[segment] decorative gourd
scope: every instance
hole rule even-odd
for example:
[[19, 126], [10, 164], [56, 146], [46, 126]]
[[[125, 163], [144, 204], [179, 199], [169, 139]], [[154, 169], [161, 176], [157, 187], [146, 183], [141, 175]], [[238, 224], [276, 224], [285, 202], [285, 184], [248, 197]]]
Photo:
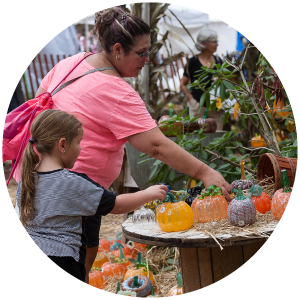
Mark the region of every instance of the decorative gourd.
[[93, 286], [97, 288], [102, 289], [106, 286], [106, 279], [100, 268], [94, 267], [96, 268], [92, 268], [89, 274], [89, 285]]
[[149, 269], [147, 264], [143, 263], [141, 263], [141, 253], [139, 253], [138, 256], [138, 260], [136, 264], [136, 268], [127, 270], [127, 271], [124, 276], [124, 280], [125, 280], [131, 277], [140, 275], [148, 277], [151, 281], [153, 285], [154, 283], [153, 273], [149, 270]]
[[282, 184], [283, 188], [276, 191], [272, 198], [271, 211], [274, 217], [278, 220], [280, 220], [282, 216], [289, 201], [290, 196], [291, 196], [292, 189], [290, 186], [288, 178], [288, 174], [286, 170], [282, 170], [281, 173], [282, 180]]
[[256, 132], [255, 135], [251, 140], [251, 146], [254, 147], [266, 147], [267, 145], [264, 141], [264, 139], [260, 136], [262, 135], [258, 135]]
[[177, 280], [178, 284], [170, 289], [169, 294], [168, 292], [168, 296], [174, 296], [184, 294], [183, 287], [183, 285], [181, 275], [178, 271], [177, 274]]
[[[199, 129], [199, 125], [197, 121], [193, 121], [195, 122], [185, 122], [184, 125], [184, 133], [189, 133]], [[186, 110], [186, 116], [189, 116], [189, 107], [187, 107]]]
[[247, 197], [243, 194], [242, 188], [243, 187], [239, 186], [236, 198], [235, 198], [229, 203], [227, 211], [227, 217], [231, 225], [238, 226], [243, 227], [241, 226], [249, 225], [255, 222], [256, 218], [256, 209], [254, 204], [251, 200], [251, 199]]
[[198, 222], [202, 223], [218, 221], [227, 218], [227, 213], [228, 203], [222, 195], [222, 189], [212, 184], [207, 190], [203, 190], [200, 196], [197, 196], [194, 200], [191, 205], [192, 210], [194, 214], [194, 222]]
[[148, 209], [142, 206], [138, 210], [134, 211], [132, 218], [132, 222], [135, 223], [147, 223], [156, 222], [155, 217], [155, 213], [150, 209]]
[[98, 252], [105, 250], [106, 251], [110, 251], [110, 247], [112, 243], [113, 242], [111, 242], [107, 239], [100, 239], [99, 241]]
[[165, 115], [164, 115], [160, 118], [158, 122], [158, 126], [160, 129], [164, 134], [172, 129], [176, 131], [177, 132], [181, 132], [183, 128], [183, 124], [180, 122], [175, 122], [171, 125], [165, 126], [167, 123], [166, 121], [173, 118], [173, 109], [170, 109], [169, 112], [169, 116]]
[[108, 277], [119, 276], [124, 276], [127, 270], [127, 268], [125, 264], [121, 262], [121, 263], [116, 262], [115, 259], [114, 255], [112, 255], [111, 258], [111, 262], [107, 262], [102, 265], [102, 271], [106, 279], [110, 278]]
[[242, 159], [240, 162], [241, 175], [241, 179], [240, 180], [236, 180], [231, 183], [231, 187], [233, 190], [237, 190], [239, 185], [240, 186], [241, 186], [243, 190], [251, 188], [255, 183], [255, 181], [253, 180], [247, 180], [245, 176], [244, 166], [244, 162]]
[[130, 277], [123, 282], [121, 286], [121, 290], [126, 291], [132, 291], [136, 292], [136, 296], [139, 297], [145, 297], [151, 294], [152, 286], [150, 279], [145, 276], [143, 276], [139, 275], [139, 276]]
[[208, 118], [208, 111], [209, 110], [205, 109], [204, 115], [203, 117], [198, 119], [198, 121], [199, 129], [203, 128], [203, 132], [206, 133], [212, 133], [216, 132], [217, 126], [216, 121], [214, 119], [210, 118]]
[[193, 225], [194, 216], [191, 207], [183, 201], [177, 201], [171, 193], [167, 192], [167, 197], [163, 200], [161, 205], [157, 207], [156, 212], [156, 219], [159, 226], [162, 230], [167, 232], [187, 230]]
[[109, 262], [109, 258], [107, 256], [104, 252], [98, 252], [95, 259], [93, 264], [92, 267], [92, 268], [94, 267], [101, 268], [102, 266], [105, 262]]
[[253, 185], [250, 189], [248, 194], [246, 195], [249, 197], [251, 197], [251, 199], [254, 204], [257, 211], [263, 214], [264, 214], [271, 209], [271, 199], [266, 193], [262, 192], [262, 188], [258, 185]]

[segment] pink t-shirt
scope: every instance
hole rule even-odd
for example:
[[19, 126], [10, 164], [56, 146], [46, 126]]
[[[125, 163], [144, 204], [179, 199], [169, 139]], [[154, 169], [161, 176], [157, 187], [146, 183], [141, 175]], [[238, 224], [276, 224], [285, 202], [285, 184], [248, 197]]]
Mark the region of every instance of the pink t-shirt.
[[[125, 81], [122, 78], [111, 76], [101, 72], [96, 72], [84, 76], [63, 89], [53, 96], [53, 109], [65, 111], [72, 114], [82, 122], [84, 131], [81, 146], [82, 150], [72, 170], [86, 174], [92, 179], [107, 189], [119, 175], [122, 165], [124, 150], [123, 146], [126, 142], [126, 137], [139, 133], [144, 132], [156, 127], [156, 125], [146, 108], [145, 104], [136, 91]], [[80, 53], [71, 57], [61, 61], [46, 75], [40, 86], [47, 91], [51, 92], [60, 81], [83, 57], [84, 53]], [[79, 65], [68, 77], [65, 82], [84, 73], [94, 68], [84, 60]]]

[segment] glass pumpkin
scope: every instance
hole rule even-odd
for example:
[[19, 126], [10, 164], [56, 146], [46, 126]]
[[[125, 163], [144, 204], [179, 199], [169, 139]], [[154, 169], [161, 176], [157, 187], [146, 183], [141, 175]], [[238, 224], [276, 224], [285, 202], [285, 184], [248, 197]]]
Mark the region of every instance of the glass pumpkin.
[[111, 262], [107, 262], [102, 265], [102, 272], [106, 279], [110, 278], [108, 277], [120, 276], [124, 276], [127, 270], [127, 268], [125, 264], [121, 262], [116, 262], [113, 254], [111, 257]]
[[271, 199], [266, 193], [262, 192], [262, 188], [258, 185], [253, 185], [250, 189], [247, 196], [250, 197], [255, 206], [256, 210], [261, 213], [264, 214], [271, 209]]
[[208, 118], [208, 110], [206, 109], [202, 118], [199, 118], [198, 121], [199, 129], [203, 128], [203, 133], [212, 133], [216, 132], [217, 126], [216, 121], [214, 119], [210, 118]]
[[122, 291], [132, 291], [136, 292], [136, 296], [139, 297], [146, 297], [151, 294], [152, 286], [152, 284], [149, 278], [145, 277], [147, 276], [138, 275], [138, 276], [131, 277], [127, 279], [122, 283], [121, 288]]
[[152, 209], [148, 209], [142, 206], [141, 208], [135, 211], [134, 212], [132, 218], [132, 222], [135, 223], [147, 223], [156, 222], [155, 215], [155, 214]]
[[92, 268], [90, 273], [89, 274], [89, 285], [93, 286], [97, 288], [102, 289], [106, 286], [106, 279], [100, 268], [99, 268], [95, 267], [97, 268]]
[[169, 294], [168, 292], [168, 296], [174, 296], [184, 294], [183, 287], [183, 285], [181, 275], [178, 271], [177, 274], [177, 280], [178, 284], [170, 289]]
[[240, 161], [241, 177], [241, 179], [240, 180], [236, 180], [231, 183], [231, 187], [233, 190], [237, 190], [240, 185], [242, 188], [242, 190], [249, 189], [256, 183], [254, 180], [247, 180], [245, 175], [244, 164], [244, 160]]
[[290, 186], [288, 178], [288, 174], [286, 170], [282, 170], [281, 173], [282, 180], [282, 184], [283, 188], [276, 191], [273, 196], [272, 198], [271, 211], [274, 217], [278, 220], [280, 220], [284, 212], [289, 201], [291, 195], [292, 189]]
[[110, 246], [111, 246], [113, 242], [111, 242], [107, 239], [100, 239], [99, 241], [98, 252], [100, 252], [104, 250], [105, 251], [110, 251]]
[[92, 268], [94, 267], [101, 268], [102, 266], [105, 262], [109, 262], [109, 258], [107, 256], [104, 252], [98, 252], [95, 259], [93, 264], [92, 267]]
[[124, 276], [124, 280], [125, 280], [131, 277], [140, 275], [148, 277], [151, 281], [154, 286], [154, 281], [153, 274], [149, 269], [146, 263], [141, 263], [141, 253], [139, 253], [138, 256], [138, 260], [136, 264], [136, 268], [131, 269], [127, 270], [127, 271]]
[[194, 214], [194, 222], [204, 223], [209, 222], [213, 222], [221, 220], [227, 218], [227, 213], [228, 203], [222, 195], [222, 190], [215, 185], [211, 185], [207, 190], [203, 190], [201, 194], [195, 198], [191, 205], [192, 210]]
[[243, 187], [239, 186], [236, 198], [235, 198], [229, 203], [227, 211], [227, 217], [231, 225], [238, 226], [243, 227], [241, 226], [249, 225], [255, 222], [256, 218], [256, 209], [254, 204], [251, 200], [251, 199], [247, 197], [243, 194], [242, 188]]
[[183, 201], [177, 201], [171, 193], [167, 192], [167, 197], [161, 202], [163, 203], [156, 208], [156, 219], [159, 226], [162, 230], [168, 232], [188, 230], [193, 224], [194, 218], [193, 212], [190, 206]]

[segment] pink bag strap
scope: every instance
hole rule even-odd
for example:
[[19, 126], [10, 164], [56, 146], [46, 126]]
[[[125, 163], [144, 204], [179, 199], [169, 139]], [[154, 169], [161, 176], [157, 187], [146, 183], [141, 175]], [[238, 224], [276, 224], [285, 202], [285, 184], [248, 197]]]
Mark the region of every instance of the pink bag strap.
[[[26, 138], [30, 129], [30, 126], [31, 122], [32, 122], [37, 110], [38, 110], [39, 106], [36, 106], [32, 112], [30, 117], [24, 138], [23, 137], [22, 143], [15, 162], [12, 166], [12, 170], [10, 175], [6, 183], [7, 187], [9, 183], [21, 158], [21, 156], [25, 147], [27, 142]], [[52, 91], [50, 94], [52, 94], [52, 92], [56, 90], [56, 89], [72, 72], [84, 59], [91, 55], [93, 55], [93, 53], [89, 53], [88, 55], [84, 55], [84, 56], [69, 72], [59, 83]]]
[[92, 55], [93, 55], [93, 53], [89, 53], [89, 54], [85, 56], [84, 54], [84, 56], [69, 72], [57, 85], [50, 93], [51, 95], [53, 91], [67, 78], [74, 70], [84, 59]]

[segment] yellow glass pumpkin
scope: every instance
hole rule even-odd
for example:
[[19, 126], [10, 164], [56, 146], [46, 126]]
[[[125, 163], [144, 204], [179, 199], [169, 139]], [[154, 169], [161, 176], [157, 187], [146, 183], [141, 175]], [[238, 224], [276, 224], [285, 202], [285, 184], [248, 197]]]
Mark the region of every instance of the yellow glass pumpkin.
[[186, 202], [182, 201], [177, 201], [175, 197], [170, 193], [168, 192], [166, 197], [163, 201], [163, 203], [156, 208], [156, 219], [159, 226], [162, 230], [168, 232], [181, 231], [189, 229], [193, 225], [194, 217], [193, 212], [190, 206]]
[[227, 213], [228, 203], [222, 195], [222, 190], [215, 185], [211, 185], [207, 190], [203, 190], [200, 195], [196, 197], [191, 206], [194, 214], [194, 221], [197, 222], [202, 223], [218, 221], [227, 218]]

